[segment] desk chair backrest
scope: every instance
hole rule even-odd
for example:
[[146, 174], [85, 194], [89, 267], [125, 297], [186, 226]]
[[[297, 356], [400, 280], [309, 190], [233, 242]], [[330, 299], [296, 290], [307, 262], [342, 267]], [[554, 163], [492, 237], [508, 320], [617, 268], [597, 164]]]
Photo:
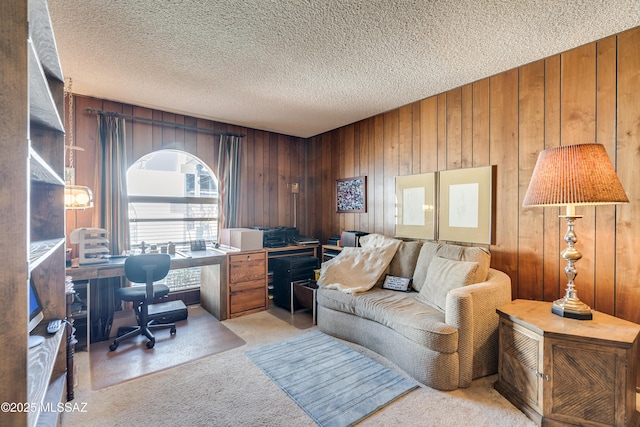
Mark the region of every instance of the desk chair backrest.
[[151, 284], [156, 281], [163, 279], [168, 273], [170, 266], [171, 257], [167, 254], [141, 254], [143, 255], [131, 256], [126, 259], [124, 266], [127, 279], [135, 283], [142, 283]]

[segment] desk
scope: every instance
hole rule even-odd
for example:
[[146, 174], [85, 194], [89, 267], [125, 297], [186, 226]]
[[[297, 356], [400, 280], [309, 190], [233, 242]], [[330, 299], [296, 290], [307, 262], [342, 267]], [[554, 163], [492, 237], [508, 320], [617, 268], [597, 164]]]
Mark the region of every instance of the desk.
[[[105, 263], [82, 265], [78, 267], [70, 267], [66, 268], [66, 274], [72, 277], [74, 281], [119, 277], [124, 276], [124, 257], [118, 257]], [[186, 256], [178, 255], [171, 255], [171, 262], [170, 269], [177, 269], [210, 265], [223, 264], [226, 257], [226, 251], [220, 250], [206, 250], [208, 251], [190, 252], [184, 252]]]
[[290, 256], [304, 255], [311, 256], [318, 258], [318, 252], [319, 244], [311, 244], [307, 245], [291, 245], [282, 247], [270, 248], [266, 248], [267, 254], [269, 260], [276, 258]]
[[[108, 326], [111, 322], [114, 309], [114, 291], [116, 286], [113, 281], [106, 281], [105, 286], [97, 286], [101, 279], [119, 278], [124, 276], [124, 266], [125, 258], [114, 258], [105, 263], [85, 265], [66, 268], [66, 275], [72, 277], [72, 281], [88, 281], [87, 290], [87, 345], [91, 343], [90, 336], [92, 332], [95, 339], [99, 341], [108, 339]], [[201, 267], [201, 287], [200, 291], [201, 305], [208, 311], [221, 321], [226, 317], [226, 250], [206, 250], [208, 251], [184, 252], [185, 256], [177, 254], [171, 256], [170, 270], [193, 267]], [[96, 295], [103, 295], [109, 303], [106, 310], [101, 306], [91, 301], [92, 287]]]
[[340, 246], [328, 245], [322, 245], [322, 252], [320, 261], [323, 263], [332, 259], [339, 255], [340, 253], [343, 249], [344, 248]]

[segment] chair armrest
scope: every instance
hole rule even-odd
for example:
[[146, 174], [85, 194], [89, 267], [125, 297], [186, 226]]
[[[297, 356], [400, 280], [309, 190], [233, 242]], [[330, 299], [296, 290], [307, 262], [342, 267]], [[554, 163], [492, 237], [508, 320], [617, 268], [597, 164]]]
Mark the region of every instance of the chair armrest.
[[472, 379], [492, 374], [497, 372], [498, 350], [498, 340], [497, 333], [498, 321], [497, 308], [511, 301], [511, 281], [509, 276], [501, 271], [490, 268], [487, 281], [451, 290], [447, 295], [446, 302], [445, 323], [457, 328], [459, 339], [458, 351], [460, 359], [459, 379], [459, 387], [468, 387], [471, 383]]

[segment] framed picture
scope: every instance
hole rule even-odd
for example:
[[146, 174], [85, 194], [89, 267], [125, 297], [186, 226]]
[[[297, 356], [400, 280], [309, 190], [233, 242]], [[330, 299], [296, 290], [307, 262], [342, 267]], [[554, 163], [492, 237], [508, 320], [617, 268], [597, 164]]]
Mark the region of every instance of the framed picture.
[[440, 200], [438, 208], [438, 240], [487, 244], [494, 244], [495, 217], [495, 200], [494, 196], [495, 190], [495, 165], [486, 167], [470, 168], [443, 171], [439, 172], [439, 194]]
[[396, 226], [395, 237], [406, 237], [431, 240], [435, 240], [436, 226], [435, 204], [436, 200], [436, 172], [427, 173], [396, 177], [396, 191], [395, 196], [396, 207], [395, 211], [396, 221]]
[[337, 179], [336, 182], [336, 203], [338, 213], [343, 213], [352, 212], [356, 213], [361, 212], [366, 212], [366, 176], [360, 176], [360, 177]]

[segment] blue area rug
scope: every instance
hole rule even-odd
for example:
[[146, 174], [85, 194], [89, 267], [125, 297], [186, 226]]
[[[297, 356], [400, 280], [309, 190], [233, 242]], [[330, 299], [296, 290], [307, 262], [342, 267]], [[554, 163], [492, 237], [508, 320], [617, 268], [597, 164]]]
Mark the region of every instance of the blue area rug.
[[331, 426], [340, 427], [352, 425], [401, 396], [418, 387], [418, 383], [401, 376], [319, 331], [315, 331], [248, 351], [244, 353], [277, 384], [320, 426], [327, 427]]

